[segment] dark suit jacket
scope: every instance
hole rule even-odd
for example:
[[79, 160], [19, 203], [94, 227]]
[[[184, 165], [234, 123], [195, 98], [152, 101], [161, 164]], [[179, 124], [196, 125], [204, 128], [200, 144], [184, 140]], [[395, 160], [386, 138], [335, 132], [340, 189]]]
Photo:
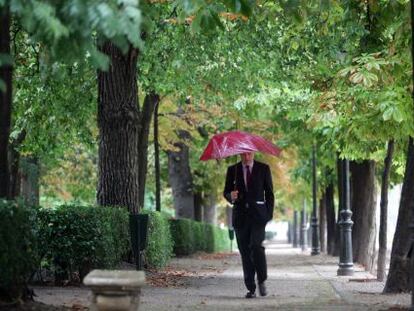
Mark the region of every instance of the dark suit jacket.
[[225, 187], [223, 194], [226, 199], [231, 203], [231, 197], [230, 193], [236, 189], [239, 191], [238, 195], [238, 199], [234, 202], [233, 215], [232, 219], [234, 228], [241, 228], [248, 222], [254, 222], [258, 224], [264, 225], [273, 218], [274, 199], [272, 179], [269, 166], [263, 163], [256, 161], [254, 161], [250, 184], [247, 192], [244, 181], [243, 170], [241, 162], [229, 167], [227, 171]]

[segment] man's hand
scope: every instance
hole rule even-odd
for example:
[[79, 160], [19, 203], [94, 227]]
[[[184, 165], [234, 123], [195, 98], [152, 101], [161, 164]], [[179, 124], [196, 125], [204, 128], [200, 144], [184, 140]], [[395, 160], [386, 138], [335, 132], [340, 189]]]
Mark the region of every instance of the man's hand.
[[231, 194], [231, 201], [233, 202], [237, 200], [238, 198], [238, 191], [236, 190], [234, 191], [233, 191], [229, 194]]

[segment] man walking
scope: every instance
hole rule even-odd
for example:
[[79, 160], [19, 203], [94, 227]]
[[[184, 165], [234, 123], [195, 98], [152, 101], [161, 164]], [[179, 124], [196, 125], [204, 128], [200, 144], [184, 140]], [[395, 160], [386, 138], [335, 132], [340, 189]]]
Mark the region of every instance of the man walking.
[[235, 230], [238, 246], [241, 256], [243, 268], [244, 282], [248, 292], [245, 297], [250, 298], [256, 297], [255, 290], [256, 290], [255, 275], [257, 274], [259, 293], [262, 296], [266, 296], [267, 292], [265, 284], [267, 277], [267, 267], [265, 254], [265, 250], [262, 244], [265, 237], [265, 227], [267, 222], [271, 220], [273, 216], [274, 200], [273, 187], [271, 174], [269, 166], [263, 163], [254, 160], [254, 152], [241, 154], [241, 162], [229, 167], [227, 171], [226, 180], [223, 196], [233, 205], [233, 226]]

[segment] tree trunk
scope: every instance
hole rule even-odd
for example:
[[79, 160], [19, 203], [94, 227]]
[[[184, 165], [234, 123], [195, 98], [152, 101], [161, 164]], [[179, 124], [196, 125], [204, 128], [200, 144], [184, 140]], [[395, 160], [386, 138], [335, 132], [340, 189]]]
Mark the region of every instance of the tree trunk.
[[365, 160], [362, 163], [350, 162], [351, 180], [351, 199], [354, 225], [352, 234], [353, 252], [354, 262], [357, 262], [363, 265], [367, 271], [372, 271], [375, 258], [375, 249], [376, 227], [375, 217], [376, 215], [376, 200], [375, 177], [375, 161]]
[[387, 227], [388, 205], [388, 195], [389, 181], [391, 170], [392, 160], [394, 148], [394, 140], [390, 140], [388, 143], [387, 154], [384, 160], [384, 167], [382, 175], [381, 190], [380, 213], [379, 243], [379, 247], [377, 267], [377, 279], [380, 281], [384, 281], [386, 274], [385, 270], [386, 268], [387, 237]]
[[413, 222], [414, 212], [414, 147], [413, 138], [410, 137], [408, 146], [406, 166], [403, 185], [402, 189], [398, 217], [397, 224], [392, 246], [390, 266], [388, 275], [384, 291], [386, 293], [391, 293], [406, 292], [410, 290], [410, 261], [407, 256], [411, 246], [411, 242], [408, 237], [412, 234], [409, 228], [410, 222]]
[[326, 208], [327, 230], [327, 253], [331, 255], [334, 255], [335, 251], [336, 233], [336, 218], [334, 198], [334, 186], [332, 182], [330, 182], [326, 188], [325, 190], [326, 198]]
[[21, 184], [20, 167], [20, 153], [18, 150], [24, 140], [26, 136], [26, 131], [22, 130], [19, 134], [17, 138], [12, 141], [9, 147], [10, 174], [9, 197], [13, 199], [20, 195]]
[[[2, 64], [0, 67], [0, 83], [4, 84], [5, 90], [0, 90], [0, 198], [4, 198], [8, 197], [10, 180], [8, 154], [8, 150], [11, 118], [12, 96], [12, 64]], [[0, 54], [6, 55], [10, 55], [10, 44], [11, 40], [10, 35], [10, 16], [7, 5], [0, 9]]]
[[320, 199], [319, 208], [319, 218], [320, 224], [319, 228], [320, 234], [320, 251], [322, 252], [326, 252], [326, 212], [327, 208], [326, 203], [327, 205], [326, 198], [326, 194], [325, 190]]
[[139, 210], [138, 167], [138, 159], [139, 115], [136, 71], [138, 50], [131, 48], [125, 55], [113, 44], [106, 41], [100, 49], [103, 53], [109, 56], [111, 63], [108, 71], [98, 71], [98, 116], [99, 138], [99, 177], [97, 193], [98, 204], [104, 206], [124, 206], [132, 213], [137, 214]]
[[212, 224], [216, 224], [217, 222], [216, 209], [216, 199], [217, 199], [215, 195], [211, 193], [209, 193], [204, 196], [204, 222]]
[[147, 174], [148, 154], [148, 144], [151, 120], [154, 112], [155, 107], [159, 101], [159, 96], [151, 91], [150, 93], [146, 95], [143, 106], [142, 113], [140, 117], [140, 127], [138, 143], [138, 178], [139, 200], [139, 210], [144, 209], [145, 192], [146, 178]]
[[159, 134], [158, 129], [159, 131], [158, 122], [158, 112], [160, 103], [159, 100], [156, 104], [154, 111], [154, 120], [153, 124], [154, 128], [153, 132], [154, 138], [154, 158], [155, 164], [154, 162], [155, 170], [155, 193], [156, 211], [160, 212], [161, 210], [161, 192], [160, 171], [159, 150]]
[[[170, 184], [172, 188], [175, 208], [177, 218], [183, 218], [194, 219], [194, 208], [193, 185], [193, 181], [189, 163], [189, 149], [187, 145], [182, 142], [174, 143], [174, 145], [179, 151], [167, 151], [168, 156], [169, 178]], [[189, 139], [189, 133], [181, 130], [178, 134], [181, 139]]]
[[197, 221], [202, 222], [203, 220], [203, 202], [202, 193], [200, 192], [195, 192], [194, 195], [194, 219]]
[[20, 162], [21, 187], [20, 194], [28, 205], [35, 206], [39, 206], [39, 187], [40, 187], [39, 183], [40, 171], [39, 166], [38, 159], [34, 157], [23, 157]]

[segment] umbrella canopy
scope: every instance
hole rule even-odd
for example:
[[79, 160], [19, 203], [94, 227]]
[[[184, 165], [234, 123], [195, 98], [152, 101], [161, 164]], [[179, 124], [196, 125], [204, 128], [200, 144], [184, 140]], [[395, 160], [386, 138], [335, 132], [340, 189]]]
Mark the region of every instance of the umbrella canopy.
[[213, 135], [199, 160], [205, 161], [211, 159], [220, 159], [234, 155], [250, 152], [258, 151], [264, 153], [276, 156], [280, 154], [281, 150], [276, 146], [262, 137], [242, 131], [231, 131]]

